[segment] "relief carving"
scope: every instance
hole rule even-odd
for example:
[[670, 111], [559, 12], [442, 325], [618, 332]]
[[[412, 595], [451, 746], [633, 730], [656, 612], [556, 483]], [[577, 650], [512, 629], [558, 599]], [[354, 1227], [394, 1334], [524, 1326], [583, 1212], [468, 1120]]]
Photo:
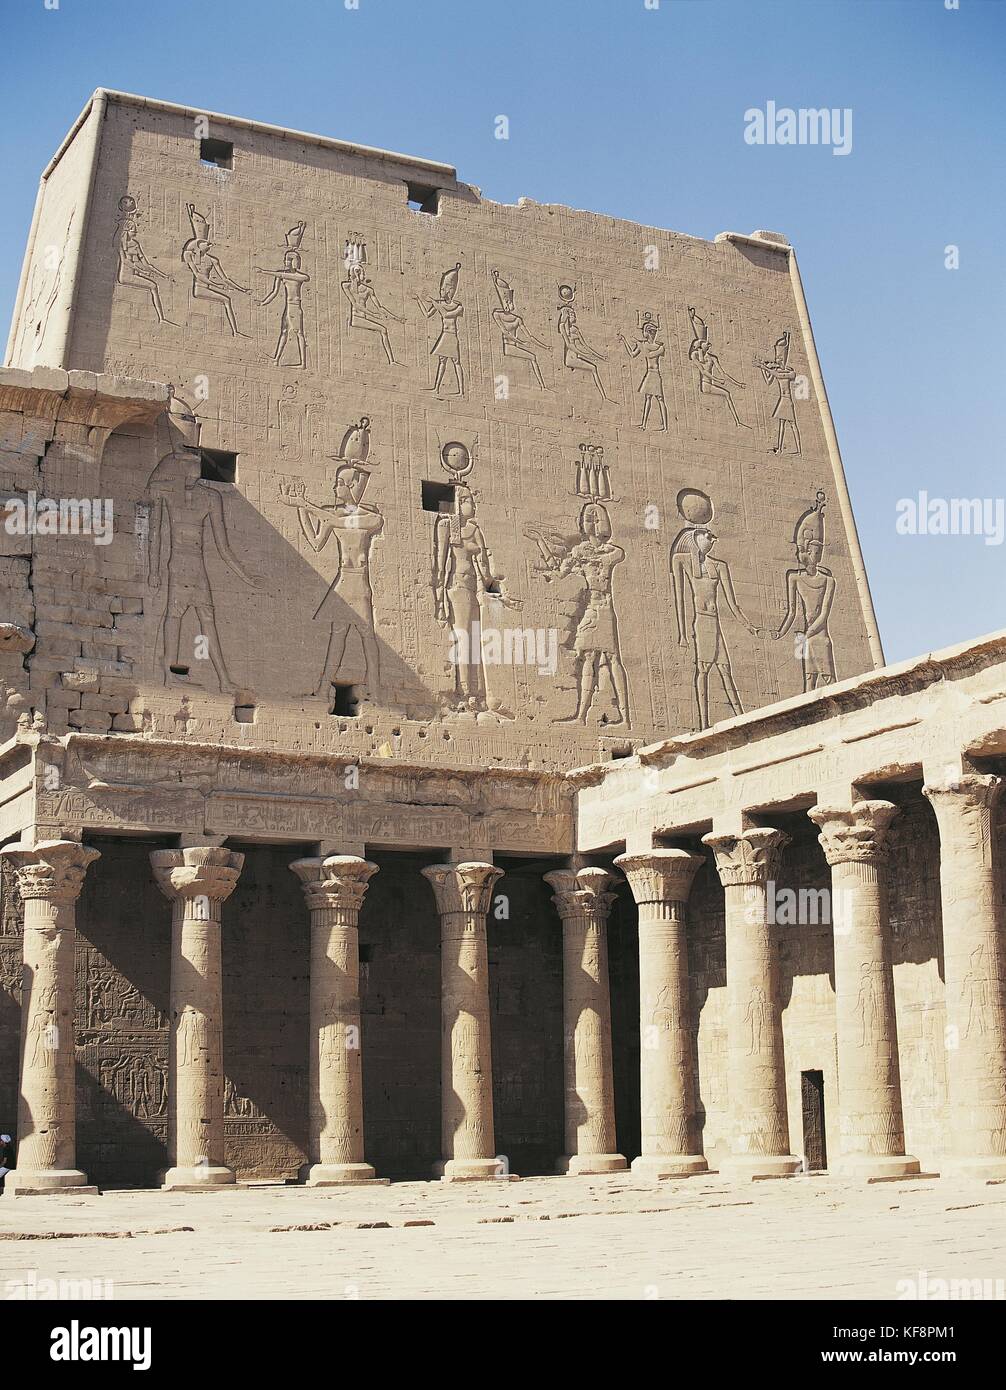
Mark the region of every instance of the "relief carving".
[[375, 334], [379, 337], [389, 365], [395, 365], [396, 361], [385, 321], [389, 319], [399, 324], [404, 324], [404, 320], [389, 310], [380, 302], [375, 289], [364, 268], [367, 258], [365, 241], [354, 233], [346, 243], [346, 276], [340, 287], [349, 305], [348, 328], [353, 331]]
[[136, 200], [128, 194], [120, 198], [118, 204], [119, 215], [117, 221], [115, 238], [118, 258], [117, 283], [123, 286], [138, 288], [148, 294], [159, 325], [173, 323], [164, 315], [157, 280], [170, 281], [171, 277], [152, 264], [145, 255], [139, 240], [138, 225], [142, 215], [137, 209]]
[[598, 371], [598, 364], [607, 361], [606, 356], [591, 347], [587, 342], [578, 324], [575, 306], [575, 287], [563, 283], [558, 289], [559, 299], [557, 329], [563, 345], [563, 366], [572, 371], [589, 371], [599, 395], [604, 399], [608, 399]]
[[250, 337], [238, 329], [230, 291], [250, 295], [250, 289], [234, 282], [224, 271], [217, 256], [213, 252], [208, 219], [197, 211], [190, 202], [186, 207], [193, 236], [182, 247], [181, 259], [192, 275], [192, 299], [207, 299], [221, 304], [232, 336]]
[[713, 515], [712, 503], [704, 493], [685, 488], [678, 496], [678, 508], [683, 518], [691, 523], [676, 538], [671, 549], [671, 572], [679, 646], [688, 646], [687, 607], [690, 598], [692, 610], [690, 638], [694, 656], [694, 689], [700, 728], [709, 727], [709, 676], [712, 669], [718, 672], [732, 715], [739, 715], [743, 712], [721, 623], [720, 606], [721, 597], [734, 618], [753, 635], [759, 635], [758, 631], [741, 610], [728, 563], [710, 554], [718, 539], [708, 524]]
[[434, 384], [426, 389], [434, 391], [439, 397], [448, 364], [452, 365], [456, 386], [455, 396], [465, 395], [464, 373], [459, 336], [459, 322], [464, 313], [463, 306], [457, 296], [458, 284], [461, 267], [460, 262], [441, 276], [438, 299], [425, 299], [416, 294], [416, 301], [428, 320], [436, 315], [440, 321], [440, 332], [430, 352], [430, 356], [438, 359]]
[[637, 391], [644, 397], [639, 428], [645, 430], [653, 402], [656, 401], [660, 419], [659, 430], [667, 431], [668, 422], [660, 363], [666, 352], [665, 344], [658, 339], [659, 320], [656, 315], [646, 311], [639, 318], [640, 339], [630, 343], [620, 332], [619, 337], [631, 359], [642, 358], [645, 370]]
[[733, 377], [723, 368], [710, 340], [708, 326], [693, 307], [689, 307], [688, 311], [693, 335], [688, 354], [689, 360], [693, 362], [698, 372], [700, 394], [717, 396], [725, 401], [735, 425], [741, 428], [751, 428], [742, 422], [736, 410], [730, 386], [746, 390], [745, 384]]
[[794, 543], [800, 567], [786, 572], [787, 612], [779, 628], [770, 635], [779, 639], [797, 624], [798, 649], [802, 665], [804, 692], [834, 683], [836, 676], [833, 648], [829, 625], [837, 584], [830, 570], [820, 564], [824, 548], [825, 532], [824, 510], [826, 503], [825, 492], [818, 491], [814, 505], [800, 516], [794, 532]]
[[500, 306], [492, 311], [492, 317], [501, 333], [503, 356], [516, 358], [527, 362], [533, 378], [539, 389], [544, 390], [545, 384], [534, 347], [547, 351], [547, 345], [535, 337], [527, 326], [522, 315], [516, 311], [514, 289], [501, 275], [498, 269], [492, 269], [491, 274]]
[[[284, 301], [277, 344], [271, 359], [275, 366], [307, 367], [307, 350], [302, 299], [303, 288], [311, 278], [302, 268], [301, 248], [306, 227], [306, 221], [301, 221], [285, 234], [283, 267], [267, 270], [257, 266], [253, 267], [256, 272], [272, 277], [272, 284], [268, 293], [256, 302], [262, 307], [269, 305], [283, 290]], [[296, 360], [283, 363], [282, 357], [292, 339], [296, 349]]]
[[370, 568], [372, 544], [384, 529], [384, 518], [377, 506], [363, 501], [374, 465], [366, 463], [370, 450], [370, 419], [365, 416], [344, 435], [333, 487], [336, 501], [330, 504], [315, 504], [306, 497], [306, 484], [302, 478], [285, 479], [279, 483], [280, 501], [296, 508], [302, 533], [315, 554], [323, 550], [330, 538], [335, 537], [336, 571], [313, 619], [329, 629], [325, 658], [314, 696], [321, 696], [338, 683], [350, 632], [357, 632], [362, 646], [366, 669], [365, 694], [373, 694], [380, 689], [380, 662], [375, 627]]
[[789, 331], [785, 330], [775, 344], [773, 358], [755, 361], [766, 383], [774, 382], [779, 394], [771, 416], [778, 424], [776, 442], [770, 453], [783, 454], [787, 427], [792, 434], [795, 447], [793, 451], [798, 455], [802, 454], [801, 439], [796, 417], [793, 387], [797, 374], [789, 363], [791, 341]]

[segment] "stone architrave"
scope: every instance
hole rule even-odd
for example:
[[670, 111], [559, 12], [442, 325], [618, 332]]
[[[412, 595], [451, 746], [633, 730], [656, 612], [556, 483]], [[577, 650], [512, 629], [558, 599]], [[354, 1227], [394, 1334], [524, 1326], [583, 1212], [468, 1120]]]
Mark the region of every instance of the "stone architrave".
[[626, 877], [639, 909], [641, 1155], [632, 1161], [632, 1172], [651, 1178], [686, 1177], [709, 1169], [698, 1136], [694, 1047], [689, 987], [687, 933], [687, 903], [693, 880], [704, 858], [681, 849], [661, 848], [620, 856], [614, 862]]
[[88, 865], [99, 857], [99, 851], [71, 840], [44, 841], [31, 848], [11, 844], [0, 851], [14, 867], [24, 908], [21, 1082], [18, 1115], [18, 1148], [16, 1169], [6, 1177], [5, 1190], [12, 1194], [97, 1191], [88, 1187], [86, 1175], [76, 1167], [74, 958], [76, 905]]
[[221, 907], [236, 885], [245, 856], [217, 846], [197, 846], [176, 850], [152, 851], [150, 857], [155, 880], [172, 905], [170, 984], [171, 1030], [168, 1093], [168, 1169], [162, 1182], [165, 1188], [207, 1187], [235, 1183], [235, 1172], [224, 1162], [224, 1112], [221, 947]]
[[441, 1009], [442, 1163], [434, 1170], [450, 1181], [495, 1178], [500, 1171], [495, 1149], [486, 920], [494, 884], [503, 872], [489, 863], [468, 861], [455, 864], [428, 866], [421, 871], [433, 888], [441, 923]]
[[375, 1181], [375, 1171], [364, 1159], [358, 918], [370, 879], [378, 866], [354, 855], [332, 855], [322, 858], [303, 858], [289, 866], [301, 881], [310, 916], [310, 1028], [308, 1168], [303, 1175], [310, 1186], [326, 1186]]
[[602, 868], [588, 866], [577, 869], [562, 869], [543, 875], [553, 890], [553, 900], [562, 922], [563, 944], [564, 1123], [566, 1151], [557, 1164], [559, 1171], [574, 1174], [597, 1174], [625, 1170], [627, 1160], [616, 1149], [607, 935], [607, 922], [614, 896], [609, 890], [613, 877]]
[[940, 874], [945, 972], [947, 1081], [948, 1085], [948, 1152], [941, 1171], [989, 1179], [1006, 1180], [1006, 957], [992, 815], [1003, 789], [1000, 777], [965, 772], [958, 778], [924, 785], [923, 790], [936, 815], [940, 838]]
[[906, 1154], [887, 895], [888, 829], [899, 810], [892, 802], [863, 799], [848, 809], [819, 806], [807, 813], [820, 830], [820, 844], [831, 870], [837, 1032], [840, 1157], [832, 1166], [835, 1171], [867, 1179], [897, 1177], [919, 1172], [919, 1160]]
[[725, 1175], [741, 1178], [788, 1177], [800, 1169], [802, 1160], [790, 1153], [784, 1053], [779, 996], [777, 947], [768, 910], [768, 885], [776, 881], [782, 851], [790, 839], [780, 830], [757, 827], [734, 834], [708, 834], [702, 841], [712, 848], [725, 895], [727, 1014], [730, 1104], [733, 1129], [731, 1155], [719, 1165]]

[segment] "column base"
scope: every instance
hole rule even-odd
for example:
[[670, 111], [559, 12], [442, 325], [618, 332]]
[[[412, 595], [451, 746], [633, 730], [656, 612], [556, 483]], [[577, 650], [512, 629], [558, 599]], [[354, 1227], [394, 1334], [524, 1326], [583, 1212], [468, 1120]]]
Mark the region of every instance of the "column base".
[[919, 1160], [909, 1155], [893, 1155], [889, 1156], [869, 1155], [848, 1155], [838, 1159], [830, 1170], [838, 1176], [868, 1181], [886, 1181], [908, 1176], [919, 1175], [921, 1170]]
[[639, 1156], [632, 1161], [631, 1168], [633, 1175], [646, 1179], [659, 1180], [669, 1178], [683, 1178], [709, 1172], [708, 1163], [703, 1155], [650, 1154]]
[[164, 1173], [161, 1184], [162, 1190], [182, 1190], [186, 1191], [207, 1190], [235, 1185], [236, 1177], [233, 1170], [223, 1165], [216, 1166], [200, 1165], [188, 1167], [174, 1167]]
[[486, 1159], [452, 1159], [439, 1161], [434, 1167], [434, 1176], [446, 1182], [491, 1180], [500, 1181], [520, 1180], [513, 1174], [500, 1171], [500, 1165], [496, 1158]]
[[4, 1193], [14, 1196], [24, 1196], [58, 1194], [66, 1193], [72, 1195], [98, 1195], [98, 1187], [89, 1184], [85, 1173], [78, 1170], [20, 1170], [16, 1169], [9, 1171], [4, 1180]]
[[720, 1177], [741, 1181], [792, 1177], [803, 1169], [802, 1159], [792, 1155], [735, 1155], [725, 1159], [719, 1164]]
[[595, 1175], [625, 1171], [629, 1168], [626, 1158], [619, 1154], [577, 1154], [569, 1156], [563, 1156], [558, 1159], [556, 1165], [556, 1172], [572, 1175]]
[[370, 1164], [362, 1163], [341, 1163], [331, 1164], [317, 1163], [301, 1170], [301, 1176], [306, 1186], [321, 1187], [367, 1184], [390, 1185], [390, 1179], [377, 1177], [374, 1169]]
[[1006, 1155], [988, 1155], [969, 1158], [960, 1158], [948, 1157], [940, 1162], [940, 1172], [943, 1177], [968, 1178], [988, 1182], [1006, 1182]]

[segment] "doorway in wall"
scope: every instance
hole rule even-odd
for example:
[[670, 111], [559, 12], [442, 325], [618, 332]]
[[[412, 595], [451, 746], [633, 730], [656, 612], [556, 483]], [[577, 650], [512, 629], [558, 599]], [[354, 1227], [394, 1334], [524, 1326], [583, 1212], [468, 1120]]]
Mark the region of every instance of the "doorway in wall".
[[801, 1072], [801, 1088], [803, 1135], [803, 1151], [806, 1171], [821, 1171], [827, 1168], [824, 1085], [823, 1073], [819, 1070], [810, 1070]]

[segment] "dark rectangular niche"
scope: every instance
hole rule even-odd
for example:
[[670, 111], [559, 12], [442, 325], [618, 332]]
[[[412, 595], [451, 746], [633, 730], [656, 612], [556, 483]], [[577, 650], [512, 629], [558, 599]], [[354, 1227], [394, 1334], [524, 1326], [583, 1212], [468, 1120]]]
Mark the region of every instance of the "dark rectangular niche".
[[205, 164], [227, 169], [233, 169], [233, 143], [226, 141], [207, 137], [200, 140], [200, 160]]
[[417, 212], [430, 215], [439, 215], [439, 190], [434, 187], [412, 182], [407, 182], [407, 199], [410, 209]]
[[237, 477], [237, 453], [207, 448], [200, 448], [200, 475], [202, 479], [213, 482], [235, 484]]
[[421, 486], [422, 508], [427, 511], [436, 513], [443, 512], [453, 512], [455, 508], [455, 484], [423, 480]]

